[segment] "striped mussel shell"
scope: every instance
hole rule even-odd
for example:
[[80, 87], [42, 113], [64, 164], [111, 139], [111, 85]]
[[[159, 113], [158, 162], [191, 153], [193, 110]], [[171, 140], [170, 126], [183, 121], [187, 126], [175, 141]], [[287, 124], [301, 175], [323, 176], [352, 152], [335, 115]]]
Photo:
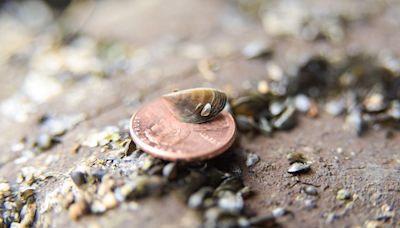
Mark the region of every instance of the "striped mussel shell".
[[163, 97], [175, 117], [184, 122], [189, 123], [203, 123], [211, 120], [217, 116], [224, 108], [227, 101], [227, 97], [225, 93], [221, 91], [215, 89], [209, 88], [193, 88], [195, 89], [190, 89], [179, 91], [164, 95]]

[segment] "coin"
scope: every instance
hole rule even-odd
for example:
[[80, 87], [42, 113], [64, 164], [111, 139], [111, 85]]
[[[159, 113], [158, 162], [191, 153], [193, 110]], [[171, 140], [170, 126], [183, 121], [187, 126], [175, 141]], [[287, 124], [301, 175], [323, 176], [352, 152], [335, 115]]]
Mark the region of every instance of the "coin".
[[131, 118], [130, 129], [131, 137], [139, 148], [148, 153], [156, 157], [166, 160], [175, 161], [191, 161], [208, 159], [216, 156], [226, 151], [233, 143], [235, 138], [236, 128], [234, 120], [231, 114], [227, 112], [221, 112], [217, 117], [210, 121], [200, 124], [187, 123], [179, 121], [168, 109], [163, 99], [158, 99], [139, 109]]

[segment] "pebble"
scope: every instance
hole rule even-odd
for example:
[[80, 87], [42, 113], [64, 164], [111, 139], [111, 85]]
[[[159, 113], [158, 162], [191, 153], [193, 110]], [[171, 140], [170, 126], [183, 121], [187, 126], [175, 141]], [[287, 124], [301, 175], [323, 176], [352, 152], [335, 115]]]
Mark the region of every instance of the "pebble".
[[106, 209], [110, 209], [114, 208], [118, 206], [118, 202], [115, 196], [112, 192], [110, 192], [106, 194], [102, 200], [102, 202]]
[[309, 169], [310, 171], [310, 165], [305, 163], [297, 162], [295, 162], [291, 165], [290, 165], [287, 171], [292, 174], [303, 173], [308, 171]]
[[247, 153], [246, 165], [247, 167], [251, 167], [255, 165], [255, 164], [259, 162], [260, 159], [258, 155], [253, 153]]
[[36, 140], [37, 145], [40, 149], [45, 150], [49, 149], [52, 145], [52, 138], [49, 134], [45, 133], [40, 133]]
[[396, 120], [400, 120], [400, 101], [392, 101], [390, 105], [390, 107], [388, 111], [388, 114], [393, 118]]
[[80, 200], [76, 202], [69, 207], [69, 215], [72, 220], [76, 221], [81, 217], [87, 213], [88, 213], [88, 209], [89, 209], [87, 204], [84, 200]]
[[362, 114], [361, 110], [357, 109], [355, 109], [349, 113], [346, 117], [345, 121], [347, 129], [351, 131], [356, 133], [359, 137], [361, 135], [364, 127], [363, 119], [362, 118]]
[[132, 183], [127, 183], [122, 186], [116, 189], [115, 194], [116, 199], [120, 202], [121, 202], [125, 201], [134, 190], [135, 189], [135, 185]]
[[334, 100], [327, 102], [325, 106], [325, 111], [329, 114], [333, 116], [337, 116], [341, 115], [344, 111], [345, 109], [345, 105], [343, 101], [339, 100], [340, 101]]
[[248, 59], [252, 59], [266, 56], [271, 54], [273, 52], [269, 43], [265, 41], [254, 41], [249, 43], [242, 49], [242, 51], [241, 52], [244, 57]]
[[177, 167], [176, 163], [170, 162], [172, 163], [169, 163], [163, 167], [162, 172], [163, 176], [167, 177], [169, 180], [173, 180], [176, 179], [177, 175]]
[[276, 217], [281, 217], [287, 214], [287, 210], [284, 208], [280, 207], [275, 209], [272, 211], [273, 216]]
[[386, 103], [384, 102], [384, 98], [383, 94], [378, 93], [374, 93], [370, 95], [366, 97], [365, 96], [364, 102], [363, 102], [365, 110], [369, 112], [376, 112], [384, 110], [386, 107]]
[[382, 221], [368, 220], [370, 221], [366, 221], [365, 226], [367, 228], [378, 228], [382, 227], [383, 223]]
[[66, 132], [67, 128], [66, 123], [61, 119], [57, 119], [52, 117], [48, 117], [46, 120], [44, 120], [41, 127], [43, 131], [53, 136], [58, 136], [62, 135]]
[[87, 184], [87, 177], [86, 173], [84, 173], [80, 171], [73, 171], [75, 172], [71, 172], [70, 176], [73, 181], [77, 186], [81, 186], [85, 184], [86, 182]]
[[7, 196], [11, 194], [11, 188], [9, 184], [7, 183], [0, 183], [0, 199], [2, 199], [2, 198]]
[[[215, 225], [215, 223], [222, 213], [222, 210], [220, 208], [216, 207], [214, 207], [207, 209], [204, 213], [204, 217], [206, 221], [206, 224], [214, 225], [209, 227], [215, 227], [214, 223]], [[205, 226], [208, 227], [210, 226]]]
[[91, 213], [100, 214], [104, 213], [107, 209], [103, 203], [101, 201], [95, 200], [95, 201], [91, 203], [90, 207], [90, 211]]
[[188, 206], [191, 208], [197, 208], [201, 207], [202, 204], [206, 196], [212, 193], [213, 189], [210, 187], [202, 187], [201, 189], [194, 193], [190, 196], [188, 202]]
[[339, 200], [347, 200], [351, 199], [351, 194], [348, 190], [344, 189], [340, 189], [337, 193], [336, 199], [337, 198]]
[[306, 199], [304, 202], [306, 208], [311, 209], [316, 208], [317, 205], [316, 204], [315, 200], [310, 199]]
[[307, 96], [303, 94], [298, 94], [294, 99], [294, 105], [298, 111], [305, 113], [310, 109], [311, 104], [310, 100]]
[[276, 81], [281, 81], [283, 79], [284, 75], [284, 73], [281, 67], [277, 64], [273, 62], [268, 62], [266, 65], [266, 69], [269, 79]]
[[266, 94], [270, 91], [268, 82], [266, 80], [262, 80], [258, 82], [257, 90], [262, 94]]
[[312, 186], [307, 186], [304, 188], [304, 192], [308, 195], [312, 195], [314, 196], [318, 195], [318, 189], [316, 187]]
[[286, 106], [283, 101], [282, 102], [275, 101], [270, 104], [269, 109], [270, 113], [274, 116], [276, 116], [280, 114], [285, 110]]
[[243, 209], [244, 205], [244, 201], [240, 194], [235, 194], [229, 191], [225, 192], [224, 192], [218, 201], [218, 207], [224, 210], [225, 211], [236, 213], [238, 213]]

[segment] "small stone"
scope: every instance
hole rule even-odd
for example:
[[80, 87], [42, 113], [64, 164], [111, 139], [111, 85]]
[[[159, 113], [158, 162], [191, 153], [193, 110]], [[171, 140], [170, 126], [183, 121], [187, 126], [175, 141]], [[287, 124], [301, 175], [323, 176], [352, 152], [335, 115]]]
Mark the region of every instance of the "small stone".
[[75, 172], [71, 172], [70, 176], [73, 181], [77, 186], [81, 186], [87, 183], [87, 174], [79, 171], [73, 171]]
[[311, 195], [315, 196], [318, 195], [318, 191], [316, 187], [312, 186], [306, 186], [304, 189], [304, 191], [307, 195]]
[[308, 172], [306, 171], [310, 170], [310, 165], [305, 163], [297, 162], [296, 162], [291, 165], [290, 165], [288, 169], [288, 173], [294, 174]]
[[284, 73], [281, 67], [277, 64], [273, 62], [268, 62], [266, 65], [267, 77], [268, 75], [269, 79], [276, 81], [281, 81], [283, 79], [284, 75]]
[[362, 117], [362, 113], [361, 110], [357, 109], [355, 109], [349, 113], [346, 117], [345, 121], [346, 127], [346, 129], [357, 134], [359, 136], [361, 135], [364, 129], [364, 125]]
[[268, 82], [266, 80], [262, 80], [260, 81], [259, 82], [257, 88], [258, 92], [260, 92], [262, 94], [266, 94], [270, 91], [269, 88]]
[[240, 228], [241, 227], [250, 227], [250, 222], [247, 218], [243, 217], [240, 217], [237, 222]]
[[285, 110], [286, 106], [284, 103], [285, 102], [281, 102], [275, 101], [270, 104], [269, 109], [270, 113], [274, 116], [276, 116], [280, 114]]
[[80, 200], [70, 206], [69, 209], [69, 215], [72, 220], [76, 221], [88, 212], [88, 208], [89, 209], [87, 204], [84, 200]]
[[366, 221], [365, 226], [367, 228], [378, 228], [382, 227], [383, 223], [384, 222], [380, 221], [368, 220], [370, 221]]
[[306, 208], [311, 209], [316, 208], [316, 205], [315, 200], [309, 199], [305, 200], [304, 203]]
[[21, 224], [17, 222], [13, 222], [10, 224], [10, 228], [21, 228]]
[[176, 179], [177, 175], [177, 167], [176, 163], [170, 162], [172, 163], [169, 163], [163, 167], [162, 172], [163, 176], [167, 177], [169, 180], [173, 180]]
[[28, 173], [26, 177], [25, 175], [25, 183], [29, 186], [31, 186], [35, 181], [35, 175], [34, 177], [33, 173], [29, 173], [29, 175]]
[[52, 145], [52, 141], [53, 142], [52, 138], [49, 134], [45, 133], [41, 133], [43, 134], [39, 134], [38, 138], [36, 140], [37, 145], [40, 149], [45, 150], [49, 149]]
[[11, 194], [11, 185], [10, 187], [9, 183], [2, 182], [4, 183], [0, 183], [0, 199], [2, 199], [2, 198], [7, 196]]
[[118, 202], [115, 196], [112, 192], [110, 192], [106, 194], [103, 199], [102, 202], [104, 205], [106, 209], [110, 209], [114, 208], [118, 206]]
[[317, 117], [319, 112], [317, 103], [314, 100], [310, 100], [310, 106], [306, 114], [307, 114], [307, 117], [314, 118], [316, 118]]
[[363, 103], [365, 110], [369, 112], [376, 112], [384, 110], [386, 107], [386, 103], [384, 102], [384, 98], [383, 94], [378, 93], [374, 93], [369, 95], [364, 99]]
[[147, 171], [148, 170], [153, 166], [155, 158], [154, 160], [154, 157], [152, 157], [146, 154], [143, 154], [143, 156], [146, 156], [145, 160], [141, 168], [143, 171]]
[[287, 210], [284, 208], [279, 207], [279, 208], [274, 209], [272, 212], [273, 216], [276, 217], [281, 217], [287, 214]]
[[306, 95], [300, 94], [294, 98], [294, 105], [298, 111], [305, 113], [310, 109], [311, 104], [310, 100]]
[[35, 219], [36, 211], [37, 207], [35, 203], [29, 203], [24, 206], [24, 211], [25, 211], [22, 216], [22, 219], [20, 224], [21, 226], [19, 227], [30, 227], [33, 223]]
[[[211, 227], [215, 227], [216, 222], [223, 212], [220, 208], [216, 207], [213, 207], [208, 209], [204, 212], [204, 217], [206, 221], [205, 223], [207, 224], [207, 223], [211, 225], [211, 224], [215, 226], [209, 226]], [[206, 227], [208, 227], [207, 225]]]
[[344, 189], [340, 189], [337, 193], [336, 199], [337, 198], [339, 200], [348, 200], [352, 198], [350, 197], [352, 197], [350, 192], [348, 190]]
[[95, 200], [95, 201], [91, 203], [90, 208], [91, 213], [97, 214], [101, 214], [105, 212], [107, 209], [103, 203], [101, 201]]
[[135, 185], [132, 183], [127, 183], [120, 187], [115, 190], [115, 195], [116, 199], [120, 202], [124, 202], [134, 190], [135, 189]]
[[51, 117], [47, 117], [43, 122], [41, 127], [43, 132], [45, 132], [53, 136], [59, 136], [63, 135], [66, 131], [67, 130], [67, 126], [66, 125], [62, 119], [58, 119]]
[[200, 208], [202, 205], [205, 198], [206, 197], [212, 193], [213, 189], [210, 187], [202, 187], [201, 189], [194, 193], [190, 196], [188, 202], [188, 206], [191, 208]]
[[338, 216], [340, 215], [338, 215], [334, 213], [329, 213], [326, 217], [326, 224], [330, 224], [331, 223], [340, 217]]
[[260, 159], [258, 155], [253, 153], [247, 153], [246, 165], [247, 167], [251, 167], [255, 165], [255, 164], [259, 162]]
[[326, 103], [325, 107], [325, 111], [329, 114], [333, 116], [337, 116], [341, 115], [344, 111], [345, 109], [345, 105], [343, 101], [339, 100], [334, 100]]
[[72, 149], [72, 153], [77, 154], [81, 148], [81, 144], [77, 143], [79, 144], [75, 144]]
[[245, 58], [250, 59], [262, 57], [270, 55], [273, 52], [269, 43], [265, 41], [254, 41], [249, 43], [242, 49], [242, 54]]
[[396, 120], [400, 120], [400, 101], [398, 100], [396, 100], [391, 102], [390, 107], [388, 110], [388, 114], [393, 118]]
[[218, 201], [218, 207], [224, 210], [225, 211], [236, 213], [240, 212], [243, 208], [244, 207], [244, 203], [243, 199], [240, 194], [235, 194], [229, 191], [225, 192], [224, 192]]

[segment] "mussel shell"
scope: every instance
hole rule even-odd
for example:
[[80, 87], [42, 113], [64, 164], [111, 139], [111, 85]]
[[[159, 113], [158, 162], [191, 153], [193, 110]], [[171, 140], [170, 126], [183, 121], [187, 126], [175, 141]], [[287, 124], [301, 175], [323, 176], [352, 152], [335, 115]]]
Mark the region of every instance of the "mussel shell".
[[203, 123], [211, 120], [217, 116], [225, 107], [227, 101], [227, 97], [225, 93], [221, 91], [215, 89], [207, 88], [195, 88], [171, 93], [163, 96], [164, 100], [165, 100], [167, 105], [175, 116], [180, 120], [187, 123]]
[[256, 93], [252, 93], [247, 95], [232, 99], [231, 102], [232, 108], [235, 115], [240, 115], [249, 116], [253, 117], [261, 113], [266, 110], [266, 107], [268, 107], [269, 99], [268, 97], [261, 94]]

